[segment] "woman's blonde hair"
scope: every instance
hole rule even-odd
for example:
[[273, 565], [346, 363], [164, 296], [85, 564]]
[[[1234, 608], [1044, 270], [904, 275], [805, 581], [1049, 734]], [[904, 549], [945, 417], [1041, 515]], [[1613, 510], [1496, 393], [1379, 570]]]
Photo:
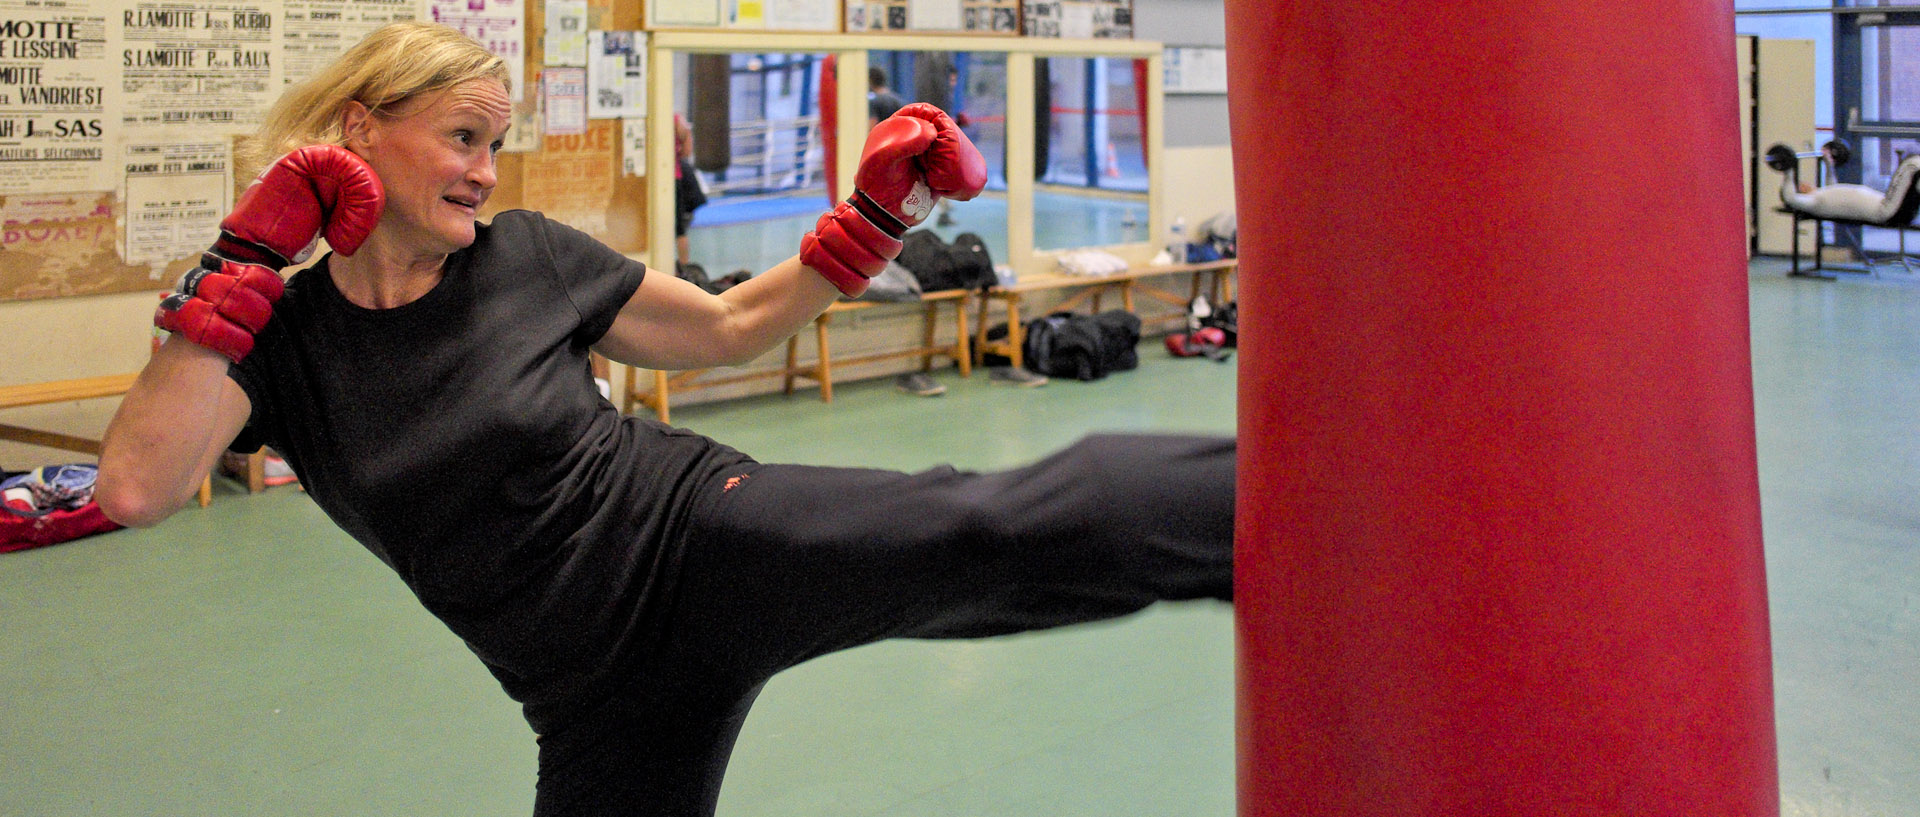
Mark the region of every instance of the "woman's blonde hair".
[[450, 87], [473, 79], [492, 78], [510, 86], [511, 74], [505, 61], [455, 29], [429, 22], [394, 23], [373, 32], [311, 78], [283, 93], [268, 113], [260, 131], [243, 147], [239, 168], [250, 174], [292, 150], [315, 144], [345, 144], [341, 115], [349, 101], [357, 101], [376, 113], [414, 96]]

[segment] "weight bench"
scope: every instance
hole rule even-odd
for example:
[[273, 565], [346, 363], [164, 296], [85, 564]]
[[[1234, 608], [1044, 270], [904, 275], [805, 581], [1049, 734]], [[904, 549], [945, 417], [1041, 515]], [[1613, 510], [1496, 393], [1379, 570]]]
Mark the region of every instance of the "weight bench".
[[[1913, 256], [1906, 249], [1906, 233], [1916, 228], [1916, 215], [1920, 215], [1920, 152], [1905, 157], [1896, 168], [1885, 193], [1863, 185], [1839, 184], [1817, 187], [1805, 194], [1798, 190], [1796, 166], [1782, 168], [1781, 211], [1794, 217], [1793, 264], [1789, 274], [1824, 277], [1824, 223], [1896, 230], [1899, 240], [1897, 260], [1908, 273], [1916, 272]], [[1802, 220], [1815, 221], [1814, 267], [1803, 271], [1800, 266], [1799, 227]], [[1865, 248], [1856, 246], [1855, 250], [1867, 266], [1862, 272], [1873, 272], [1873, 258]]]

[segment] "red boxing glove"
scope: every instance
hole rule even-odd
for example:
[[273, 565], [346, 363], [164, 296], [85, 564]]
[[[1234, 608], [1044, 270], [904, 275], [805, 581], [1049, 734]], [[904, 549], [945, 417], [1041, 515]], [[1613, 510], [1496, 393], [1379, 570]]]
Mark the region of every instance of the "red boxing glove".
[[155, 313], [155, 325], [239, 362], [252, 350], [255, 334], [265, 327], [284, 286], [278, 270], [306, 259], [321, 234], [342, 255], [352, 255], [376, 226], [384, 205], [384, 190], [371, 168], [359, 156], [337, 145], [316, 145], [293, 151], [269, 167], [244, 191], [232, 212], [221, 223], [221, 233], [198, 267], [187, 272]]
[[155, 326], [220, 353], [238, 363], [252, 350], [255, 334], [264, 328], [271, 316], [273, 303], [281, 296], [284, 286], [279, 273], [267, 267], [224, 260], [210, 254], [202, 257], [202, 265], [183, 274], [174, 292], [163, 299], [155, 315]]
[[935, 139], [918, 160], [928, 186], [936, 196], [961, 201], [973, 199], [984, 189], [988, 178], [988, 169], [983, 157], [956, 123], [934, 105], [917, 103], [902, 109], [902, 114], [924, 118], [935, 126]]
[[384, 190], [370, 166], [356, 154], [339, 145], [315, 145], [292, 151], [261, 173], [243, 193], [232, 211], [221, 223], [221, 234], [211, 252], [220, 258], [279, 269], [305, 260], [322, 234], [341, 255], [352, 255], [375, 227], [384, 206]]
[[903, 108], [870, 131], [855, 178], [853, 195], [821, 218], [813, 231], [802, 238], [801, 261], [831, 282], [848, 297], [857, 297], [867, 287], [867, 280], [885, 269], [886, 263], [898, 255], [904, 233], [930, 215], [938, 195], [949, 195], [964, 200], [976, 196], [986, 183], [985, 161], [949, 117], [932, 105], [918, 103]]

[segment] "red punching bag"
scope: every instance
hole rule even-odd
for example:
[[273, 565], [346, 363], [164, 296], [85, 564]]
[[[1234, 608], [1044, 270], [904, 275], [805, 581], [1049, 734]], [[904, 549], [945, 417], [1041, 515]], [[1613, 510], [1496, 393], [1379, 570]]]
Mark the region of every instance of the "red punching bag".
[[819, 127], [822, 146], [822, 169], [828, 197], [829, 205], [837, 204], [840, 199], [837, 193], [837, 122], [838, 116], [837, 77], [837, 54], [828, 54], [823, 59], [818, 91], [818, 100], [820, 115]]
[[1733, 17], [1729, 1], [1380, 3], [1226, 0], [1241, 275], [1237, 585], [1240, 797], [1242, 817], [1430, 816], [1775, 815], [1779, 807], [1751, 383]]

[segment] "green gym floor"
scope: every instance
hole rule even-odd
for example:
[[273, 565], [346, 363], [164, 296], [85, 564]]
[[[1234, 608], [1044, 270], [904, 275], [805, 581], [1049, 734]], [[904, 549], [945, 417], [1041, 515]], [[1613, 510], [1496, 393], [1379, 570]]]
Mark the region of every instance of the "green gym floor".
[[[211, 508], [186, 510], [154, 530], [121, 532], [0, 558], [0, 816], [524, 815], [530, 811], [535, 755], [530, 733], [485, 671], [378, 562], [341, 534], [294, 488], [249, 495], [224, 482]], [[720, 805], [723, 816], [1220, 817], [1234, 813], [1232, 614], [1223, 604], [1163, 605], [1120, 622], [976, 642], [891, 642], [823, 658], [774, 679], [746, 725]], [[1784, 814], [1889, 817], [1920, 815], [1920, 316], [1920, 280], [1791, 280], [1763, 262], [1751, 274], [1761, 472], [1771, 593]], [[1137, 372], [1023, 390], [943, 371], [947, 395], [922, 399], [895, 392], [886, 379], [840, 386], [830, 406], [806, 394], [675, 408], [676, 421], [768, 460], [920, 468], [942, 462], [988, 469], [1026, 462], [1095, 429], [1232, 431], [1235, 413], [1235, 366], [1170, 358], [1149, 340]]]

